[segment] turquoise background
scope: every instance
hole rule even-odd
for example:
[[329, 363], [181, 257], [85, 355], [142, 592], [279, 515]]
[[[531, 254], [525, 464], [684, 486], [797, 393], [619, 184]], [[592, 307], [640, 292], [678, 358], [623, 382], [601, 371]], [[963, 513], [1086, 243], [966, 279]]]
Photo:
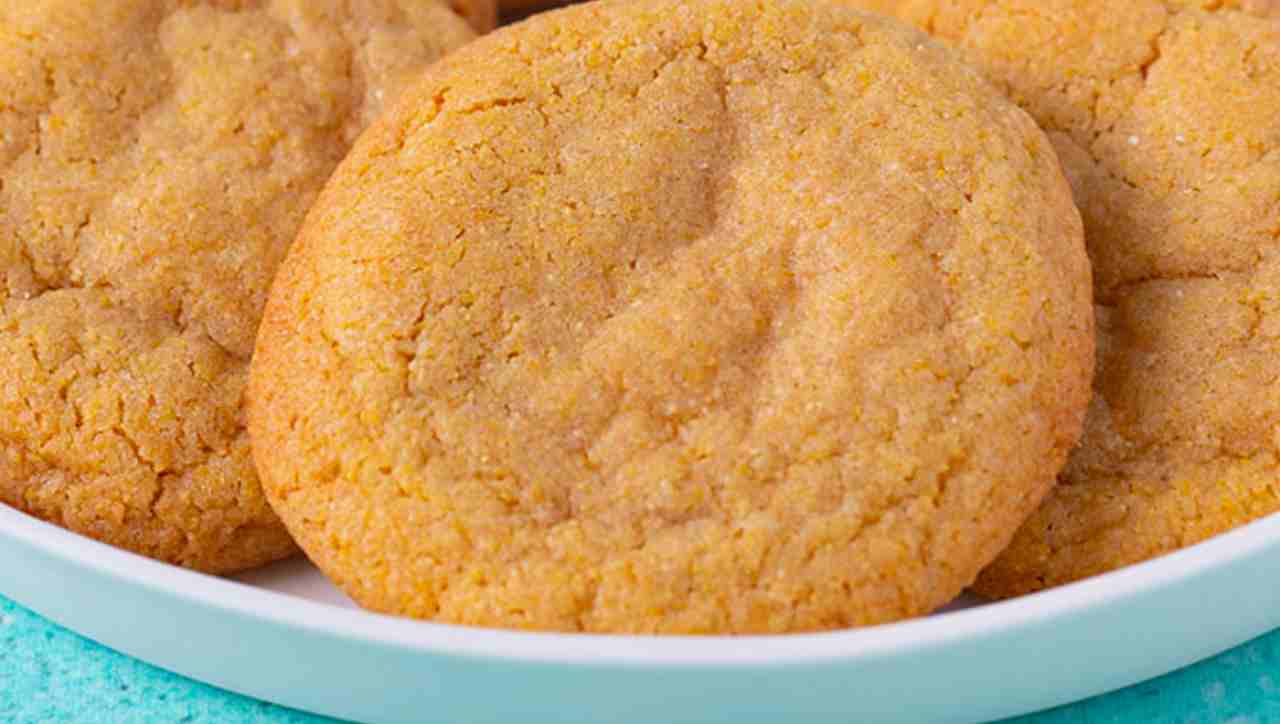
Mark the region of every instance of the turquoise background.
[[[236, 696], [163, 671], [118, 654], [67, 631], [0, 597], [0, 722], [19, 724], [51, 722], [225, 722], [232, 724], [255, 722], [315, 723], [332, 721]], [[1264, 724], [1280, 721], [1280, 634], [1279, 630], [1205, 662], [1128, 689], [1041, 714], [1010, 720], [1019, 724], [1063, 724], [1151, 722], [1161, 724]]]

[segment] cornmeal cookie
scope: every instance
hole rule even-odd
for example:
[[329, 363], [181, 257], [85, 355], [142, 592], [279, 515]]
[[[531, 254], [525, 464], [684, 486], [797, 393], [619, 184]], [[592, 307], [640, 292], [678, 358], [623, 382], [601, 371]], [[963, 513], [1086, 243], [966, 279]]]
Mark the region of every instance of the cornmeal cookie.
[[1050, 145], [1029, 117], [924, 35], [838, 5], [806, 0], [618, 0], [572, 6], [493, 33], [442, 62], [358, 143], [314, 208], [272, 291], [251, 378], [250, 425], [267, 496], [311, 558], [360, 603], [375, 610], [465, 624], [598, 632], [783, 632], [869, 624], [928, 612], [958, 594], [999, 551], [1048, 490], [1083, 424], [1092, 366], [1091, 294], [1080, 221]]
[[1085, 220], [1099, 303], [1099, 371], [1084, 440], [1046, 504], [1021, 530], [1010, 549], [978, 581], [982, 594], [1009, 596], [1083, 578], [1181, 548], [1280, 509], [1280, 93], [1280, 3], [1071, 0], [906, 1], [880, 4], [958, 48], [1046, 127], [1063, 161]]
[[253, 341], [271, 277], [322, 184], [387, 97], [434, 59], [474, 37], [467, 25], [445, 5], [421, 0], [283, 0], [272, 2], [145, 0], [0, 0], [0, 501], [87, 535], [166, 561], [212, 572], [231, 572], [284, 556], [296, 550], [264, 499], [252, 465], [241, 405]]

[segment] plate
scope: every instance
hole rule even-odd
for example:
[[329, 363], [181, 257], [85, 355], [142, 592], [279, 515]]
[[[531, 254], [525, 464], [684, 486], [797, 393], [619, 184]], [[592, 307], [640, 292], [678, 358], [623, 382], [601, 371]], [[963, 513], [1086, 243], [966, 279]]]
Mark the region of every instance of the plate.
[[469, 721], [691, 722], [695, 721], [978, 722], [1040, 710], [1137, 683], [1229, 649], [1280, 625], [1280, 516], [1274, 516], [1189, 549], [1091, 580], [1007, 602], [965, 606], [920, 620], [841, 632], [767, 637], [651, 637], [566, 635], [470, 629], [380, 616], [356, 609], [303, 560], [287, 562], [232, 581], [202, 575], [115, 550], [0, 506], [0, 592], [40, 614], [111, 648], [183, 675], [249, 696], [316, 713], [368, 722]]

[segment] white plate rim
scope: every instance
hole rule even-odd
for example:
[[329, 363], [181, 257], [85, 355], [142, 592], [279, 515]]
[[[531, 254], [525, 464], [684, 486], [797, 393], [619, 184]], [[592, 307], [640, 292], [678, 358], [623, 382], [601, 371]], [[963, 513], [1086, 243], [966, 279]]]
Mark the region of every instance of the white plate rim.
[[763, 636], [685, 636], [677, 637], [547, 633], [482, 629], [412, 620], [337, 607], [175, 567], [105, 545], [0, 505], [0, 535], [131, 585], [140, 586], [179, 600], [297, 630], [335, 635], [399, 649], [463, 657], [581, 665], [603, 664], [669, 667], [775, 667], [894, 654], [1025, 627], [1180, 583], [1206, 570], [1238, 561], [1280, 544], [1280, 514], [1273, 515], [1191, 547], [1133, 566], [1041, 593], [916, 620], [834, 632]]

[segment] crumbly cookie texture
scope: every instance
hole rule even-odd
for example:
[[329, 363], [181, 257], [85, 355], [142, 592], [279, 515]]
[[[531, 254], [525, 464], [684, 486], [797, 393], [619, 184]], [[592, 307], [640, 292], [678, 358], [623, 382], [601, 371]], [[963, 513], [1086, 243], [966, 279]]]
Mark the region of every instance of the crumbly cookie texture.
[[250, 426], [267, 495], [307, 553], [357, 601], [375, 610], [465, 624], [597, 632], [784, 632], [869, 624], [925, 613], [955, 597], [1002, 548], [1051, 485], [1082, 425], [1092, 368], [1092, 308], [1081, 223], [1050, 145], [1028, 116], [924, 35], [831, 3], [805, 0], [622, 0], [572, 6], [496, 32], [441, 62], [361, 139], [314, 208], [272, 291], [252, 370]]
[[230, 572], [277, 559], [297, 550], [263, 497], [253, 469], [242, 404], [256, 328], [273, 273], [325, 180], [385, 100], [434, 59], [474, 37], [464, 22], [442, 4], [412, 0], [229, 2], [161, 0], [7, 0], [0, 2], [0, 501], [76, 531], [158, 559], [210, 572]]
[[1058, 0], [875, 3], [858, 0], [855, 4], [893, 12], [956, 47], [1038, 120], [1056, 144], [1083, 214], [1099, 302], [1099, 371], [1085, 437], [1047, 503], [1019, 533], [1011, 547], [979, 580], [978, 591], [1000, 598], [1058, 585], [1166, 553], [1280, 510], [1280, 121], [1280, 4], [1273, 1], [1197, 2]]

